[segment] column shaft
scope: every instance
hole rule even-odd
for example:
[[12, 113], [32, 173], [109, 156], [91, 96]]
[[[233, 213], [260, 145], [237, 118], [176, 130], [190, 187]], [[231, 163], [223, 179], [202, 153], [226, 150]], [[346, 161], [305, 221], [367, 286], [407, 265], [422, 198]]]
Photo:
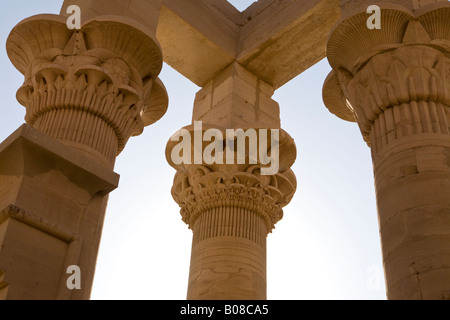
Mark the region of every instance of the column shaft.
[[192, 300], [209, 300], [213, 299], [232, 300], [259, 300], [266, 299], [266, 239], [267, 231], [266, 225], [262, 218], [250, 210], [232, 207], [220, 207], [203, 213], [196, 222], [193, 229], [193, 240], [188, 292], [187, 299]]
[[[334, 70], [327, 79], [324, 90], [324, 101], [330, 110], [343, 119], [357, 121], [366, 142], [371, 147], [375, 179], [381, 240], [388, 298], [393, 300], [404, 299], [448, 299], [450, 284], [450, 105], [448, 58], [450, 39], [447, 27], [450, 15], [450, 4], [446, 1], [426, 1], [414, 11], [392, 4], [381, 4], [381, 30], [371, 30], [365, 26], [368, 16], [365, 12], [348, 16], [340, 22], [331, 35], [328, 47], [329, 60]], [[344, 47], [350, 48], [344, 55]]]
[[438, 299], [445, 298], [450, 284], [450, 135], [424, 134], [406, 137], [390, 143], [383, 151], [374, 153], [374, 167], [382, 249], [387, 283], [388, 297], [392, 299]]

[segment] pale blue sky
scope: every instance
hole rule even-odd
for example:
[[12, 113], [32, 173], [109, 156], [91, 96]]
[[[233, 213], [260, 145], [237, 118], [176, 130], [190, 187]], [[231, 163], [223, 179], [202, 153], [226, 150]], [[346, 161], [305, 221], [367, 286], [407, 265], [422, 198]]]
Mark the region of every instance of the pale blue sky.
[[232, 0], [230, 1], [229, 1], [232, 5], [240, 11], [243, 11], [248, 7], [255, 2], [257, 1], [253, 0]]
[[[381, 255], [370, 150], [364, 142], [356, 125], [340, 120], [328, 112], [321, 99], [322, 83], [330, 70], [328, 62], [325, 59], [278, 90], [273, 97], [281, 106], [282, 127], [297, 141], [298, 159], [293, 168], [298, 180], [298, 190], [293, 200], [284, 210], [284, 216], [268, 239], [268, 299], [386, 299], [383, 277], [373, 287], [373, 269], [382, 272]], [[160, 77], [166, 86], [170, 97], [169, 111], [159, 122], [147, 128], [142, 135], [131, 139], [124, 151], [118, 158], [115, 171], [121, 175], [120, 187], [111, 193], [104, 227], [92, 299], [185, 299], [186, 295], [192, 234], [181, 220], [178, 206], [169, 195], [175, 171], [165, 162], [165, 144], [174, 132], [191, 122], [194, 97], [199, 88], [165, 64]], [[15, 94], [24, 78], [10, 63], [5, 51], [6, 38], [14, 25], [24, 18], [41, 13], [58, 13], [63, 0], [18, 0], [2, 3], [0, 14], [0, 49], [1, 91], [0, 142], [22, 124], [25, 112], [15, 99]], [[254, 1], [240, 1], [242, 10]]]

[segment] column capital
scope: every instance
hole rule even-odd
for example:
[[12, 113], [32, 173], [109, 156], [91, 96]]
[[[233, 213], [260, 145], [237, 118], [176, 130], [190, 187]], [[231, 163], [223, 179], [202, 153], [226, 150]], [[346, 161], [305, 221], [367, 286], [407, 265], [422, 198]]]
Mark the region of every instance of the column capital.
[[[323, 96], [325, 104], [330, 111], [346, 121], [357, 121], [367, 144], [372, 145], [375, 132], [372, 128], [380, 115], [390, 108], [413, 102], [427, 101], [450, 106], [450, 98], [448, 94], [449, 77], [447, 67], [449, 60], [448, 55], [450, 51], [450, 34], [447, 27], [450, 16], [450, 4], [446, 2], [439, 2], [424, 7], [414, 12], [400, 6], [388, 4], [381, 7], [381, 16], [382, 26], [381, 30], [370, 30], [366, 25], [368, 16], [365, 12], [354, 15], [343, 20], [335, 28], [330, 36], [328, 46], [328, 58], [333, 69], [325, 82]], [[437, 124], [427, 124], [432, 128], [415, 127], [410, 129], [417, 133], [422, 130], [439, 133], [447, 133], [448, 129], [436, 119]], [[445, 118], [445, 114], [438, 114], [437, 117]]]
[[172, 136], [166, 147], [166, 159], [176, 171], [172, 192], [173, 198], [181, 208], [182, 219], [193, 232], [193, 240], [188, 291], [188, 299], [266, 300], [266, 238], [283, 215], [282, 208], [290, 202], [296, 190], [296, 179], [291, 167], [297, 158], [294, 140], [281, 128], [279, 104], [272, 99], [275, 88], [238, 63], [234, 61], [206, 83], [195, 97], [192, 125], [183, 128]]
[[[232, 207], [249, 210], [260, 216], [266, 223], [267, 231], [271, 232], [275, 225], [283, 216], [282, 208], [290, 202], [294, 195], [297, 185], [296, 176], [290, 168], [295, 161], [296, 151], [293, 139], [282, 130], [279, 143], [280, 152], [279, 171], [272, 175], [262, 175], [261, 170], [264, 166], [260, 164], [249, 164], [250, 157], [246, 156], [245, 164], [185, 164], [175, 165], [169, 157], [175, 145], [173, 141], [169, 142], [167, 150], [168, 161], [177, 170], [172, 191], [173, 198], [180, 206], [183, 220], [191, 229], [200, 215], [209, 210], [222, 207]], [[237, 156], [235, 151], [232, 158], [236, 160]], [[222, 143], [226, 143], [225, 139]]]
[[162, 67], [162, 55], [160, 47], [154, 36], [145, 27], [130, 19], [112, 16], [98, 16], [83, 23], [80, 30], [71, 30], [66, 26], [66, 17], [55, 15], [39, 15], [23, 20], [13, 29], [7, 41], [7, 52], [13, 64], [25, 77], [24, 85], [18, 90], [17, 99], [27, 109], [25, 121], [33, 127], [66, 144], [81, 150], [108, 166], [113, 165], [115, 158], [122, 150], [130, 137], [141, 134], [144, 127], [153, 123], [163, 116], [167, 110], [168, 100], [166, 91], [162, 83], [157, 77]]
[[[172, 192], [175, 201], [180, 205], [183, 220], [192, 229], [199, 215], [211, 209], [223, 207], [235, 207], [255, 212], [265, 221], [268, 233], [282, 217], [282, 208], [290, 202], [296, 190], [296, 179], [291, 167], [296, 159], [296, 149], [295, 142], [289, 134], [280, 128], [280, 116], [279, 105], [271, 98], [274, 92], [274, 88], [237, 63], [233, 62], [214, 78], [209, 81], [196, 95], [193, 114], [193, 124], [182, 129], [173, 135], [166, 148], [166, 159], [177, 171]], [[261, 160], [270, 155], [271, 163]], [[186, 147], [180, 148], [181, 143]]]
[[[327, 56], [332, 68], [340, 72], [347, 72], [354, 76], [371, 59], [379, 53], [397, 49], [398, 47], [419, 44], [430, 45], [445, 51], [449, 50], [450, 35], [447, 28], [443, 27], [447, 24], [450, 11], [450, 4], [446, 1], [431, 4], [413, 12], [408, 8], [395, 4], [387, 3], [379, 4], [381, 12], [381, 29], [368, 29], [367, 21], [370, 16], [366, 11], [359, 12], [338, 22], [330, 34], [327, 46]], [[420, 29], [419, 24], [423, 28], [424, 32]]]

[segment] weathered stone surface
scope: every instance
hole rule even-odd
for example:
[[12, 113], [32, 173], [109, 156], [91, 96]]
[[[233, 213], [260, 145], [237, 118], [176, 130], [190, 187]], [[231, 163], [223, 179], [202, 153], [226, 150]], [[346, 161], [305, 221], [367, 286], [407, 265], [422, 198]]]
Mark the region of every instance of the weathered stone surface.
[[[69, 299], [89, 299], [94, 274], [94, 270], [108, 194], [118, 186], [118, 175], [79, 152], [26, 125], [25, 124], [0, 145], [0, 243], [0, 269], [3, 273], [0, 282], [0, 293], [5, 298], [14, 300], [31, 299], [44, 300]], [[80, 290], [70, 291], [66, 285], [66, 271], [69, 265], [78, 265], [83, 271]]]
[[[128, 16], [113, 5], [104, 10], [108, 2], [84, 1], [81, 5], [85, 10], [80, 30], [68, 29], [67, 17], [55, 15], [39, 15], [26, 19], [14, 27], [7, 41], [7, 52], [13, 64], [25, 77], [24, 85], [17, 91], [17, 99], [26, 109], [25, 124], [0, 145], [0, 299], [89, 299], [94, 275], [96, 260], [109, 192], [118, 186], [118, 177], [112, 170], [117, 156], [124, 148], [129, 138], [141, 134], [144, 128], [160, 119], [168, 108], [168, 97], [162, 82], [157, 78], [163, 63], [161, 49], [152, 31], [135, 20], [146, 14], [140, 10], [152, 9], [142, 2], [130, 1]], [[82, 271], [79, 290], [71, 290], [66, 284], [68, 266], [78, 266]], [[97, 15], [98, 9], [104, 15]]]
[[[152, 103], [165, 93], [162, 84], [157, 78], [162, 66], [162, 55], [157, 41], [139, 29], [139, 25], [126, 24], [111, 17], [96, 17], [94, 21], [87, 21], [80, 31], [67, 29], [65, 17], [46, 15], [32, 17], [21, 22], [14, 29], [8, 39], [7, 50], [10, 58], [14, 64], [25, 76], [25, 82], [17, 94], [18, 101], [27, 108], [26, 121], [35, 128], [65, 143], [88, 153], [107, 166], [113, 165], [115, 158], [122, 150], [130, 137], [141, 134], [145, 125], [149, 125], [162, 116], [167, 108], [167, 102], [157, 106]], [[43, 28], [48, 32], [48, 39], [42, 39], [40, 33]], [[127, 46], [119, 45], [126, 40]], [[157, 117], [152, 117], [150, 111], [154, 112]], [[130, 38], [129, 33], [135, 34]]]
[[[290, 202], [296, 190], [296, 179], [290, 168], [293, 162], [290, 157], [283, 157], [280, 172], [272, 176], [262, 176], [260, 171], [261, 165], [186, 165], [173, 165], [177, 170], [171, 195], [180, 206], [183, 220], [193, 231], [193, 242], [188, 293], [188, 300], [214, 300], [218, 299], [235, 300], [255, 300], [266, 299], [266, 238], [283, 215], [282, 208]], [[280, 143], [289, 146], [282, 151], [295, 149], [292, 139], [286, 135]], [[168, 155], [173, 144], [168, 143]]]
[[278, 88], [325, 57], [327, 38], [330, 30], [340, 17], [339, 0], [326, 0], [258, 1], [243, 12], [239, 12], [225, 4], [227, 1], [204, 0], [191, 2], [171, 0], [164, 0], [157, 33], [161, 43], [166, 61], [179, 72], [196, 84], [202, 87], [226, 67], [235, 60], [248, 70], [273, 87]]
[[[449, 250], [450, 182], [450, 98], [449, 94], [450, 6], [446, 0], [401, 0], [397, 1], [347, 0], [259, 0], [241, 13], [224, 0], [65, 0], [60, 15], [41, 15], [24, 20], [13, 29], [7, 43], [8, 54], [16, 68], [25, 75], [24, 85], [17, 91], [17, 99], [26, 109], [26, 124], [0, 145], [0, 299], [88, 299], [90, 291], [108, 193], [116, 187], [118, 178], [112, 171], [116, 157], [124, 149], [129, 138], [140, 134], [145, 127], [159, 120], [168, 108], [168, 94], [158, 77], [163, 60], [203, 89], [196, 94], [191, 125], [181, 130], [195, 136], [195, 122], [202, 121], [205, 129], [215, 128], [224, 133], [229, 129], [279, 130], [279, 172], [267, 176], [260, 174], [267, 165], [260, 162], [251, 163], [250, 151], [245, 149], [244, 164], [176, 164], [170, 156], [174, 141], [167, 144], [167, 160], [176, 170], [172, 195], [181, 208], [182, 219], [194, 233], [188, 299], [266, 299], [266, 238], [283, 214], [282, 208], [290, 202], [296, 190], [296, 179], [291, 167], [297, 158], [294, 140], [281, 129], [280, 106], [272, 98], [274, 91], [327, 55], [333, 71], [325, 82], [323, 98], [328, 109], [342, 119], [357, 123], [365, 140], [372, 150], [388, 296], [392, 299], [447, 299], [450, 285]], [[81, 291], [68, 291], [62, 276], [68, 265], [78, 265], [86, 271]], [[69, 30], [66, 25], [68, 5], [79, 5], [82, 11], [81, 30]], [[367, 8], [371, 5], [380, 5], [382, 18], [382, 30], [367, 29]], [[271, 152], [277, 146], [272, 143], [257, 147]], [[236, 151], [230, 155], [235, 160], [241, 155]], [[227, 144], [225, 137], [217, 143]], [[202, 142], [200, 152], [208, 145]]]
[[450, 128], [449, 69], [450, 37], [448, 26], [450, 7], [448, 1], [405, 1], [400, 4], [380, 3], [382, 20], [381, 30], [370, 30], [366, 25], [367, 15], [365, 11], [358, 13], [368, 2], [349, 2], [343, 5], [349, 11], [334, 29], [328, 43], [328, 58], [334, 71], [328, 78], [324, 87], [324, 100], [331, 112], [346, 120], [353, 114], [365, 140], [372, 149], [382, 245], [388, 295], [388, 299], [442, 299], [450, 283], [449, 253], [450, 237], [447, 218], [450, 214], [450, 164], [448, 155], [450, 151]]
[[[201, 147], [195, 146], [196, 121], [202, 121], [203, 130], [215, 128], [221, 131], [223, 139], [218, 144], [228, 144], [226, 129], [240, 130], [261, 130], [274, 129], [280, 131], [280, 139], [276, 143], [279, 148], [279, 169], [274, 175], [262, 175], [261, 168], [265, 166], [259, 160], [250, 164], [250, 137], [245, 150], [245, 163], [234, 162], [229, 164], [225, 151], [220, 161], [224, 164], [190, 163], [175, 164], [171, 156], [177, 142], [171, 140], [167, 145], [166, 156], [169, 163], [177, 170], [172, 191], [173, 198], [180, 206], [183, 220], [193, 232], [193, 242], [188, 292], [188, 300], [207, 299], [251, 300], [266, 299], [266, 238], [283, 215], [282, 208], [290, 202], [296, 190], [296, 177], [290, 168], [296, 160], [296, 149], [293, 139], [280, 128], [279, 106], [271, 97], [274, 91], [272, 87], [237, 63], [235, 61], [210, 81], [198, 92], [194, 105], [193, 124], [183, 129], [189, 132], [194, 145], [193, 150], [200, 147], [202, 153], [208, 143], [202, 143]], [[239, 150], [233, 150], [232, 159], [237, 160]], [[273, 146], [271, 141], [266, 147], [268, 152]], [[258, 153], [263, 146], [258, 144]]]

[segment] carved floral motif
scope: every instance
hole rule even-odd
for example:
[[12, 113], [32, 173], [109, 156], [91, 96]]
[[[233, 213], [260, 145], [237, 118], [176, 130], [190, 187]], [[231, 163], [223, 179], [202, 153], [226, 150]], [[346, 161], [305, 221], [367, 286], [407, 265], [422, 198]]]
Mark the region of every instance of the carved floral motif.
[[[6, 47], [12, 63], [26, 76], [24, 84], [17, 93], [18, 101], [27, 108], [26, 121], [35, 128], [67, 144], [90, 150], [106, 160], [106, 163], [112, 163], [117, 155], [122, 151], [130, 137], [141, 134], [144, 127], [153, 123], [163, 116], [167, 109], [168, 99], [163, 85], [157, 77], [162, 67], [162, 57], [161, 50], [156, 40], [133, 23], [116, 22], [112, 17], [104, 18], [99, 17], [94, 21], [86, 22], [79, 31], [67, 29], [64, 18], [51, 15], [43, 15], [28, 19], [17, 25], [11, 33]], [[46, 31], [44, 38], [41, 34], [42, 28]]]
[[[324, 100], [331, 112], [346, 120], [352, 120], [352, 114], [359, 126], [366, 142], [377, 150], [395, 139], [412, 134], [427, 133], [449, 134], [450, 96], [449, 98], [450, 74], [450, 34], [448, 26], [450, 15], [450, 5], [446, 1], [420, 9], [414, 13], [401, 7], [390, 5], [383, 8], [383, 29], [379, 31], [369, 30], [363, 26], [363, 13], [348, 18], [340, 23], [335, 29], [329, 40], [328, 51], [329, 59], [334, 71], [329, 76], [324, 87]], [[341, 48], [350, 46], [350, 42], [358, 44], [351, 47], [349, 53]]]
[[283, 216], [282, 208], [290, 202], [296, 190], [297, 185], [295, 176], [290, 167], [295, 162], [295, 145], [293, 139], [284, 132], [280, 143], [281, 147], [280, 164], [281, 171], [274, 175], [261, 175], [261, 165], [238, 164], [232, 165], [207, 165], [203, 164], [177, 165], [172, 164], [177, 170], [172, 191], [173, 198], [180, 206], [183, 220], [191, 229], [201, 214], [211, 209], [227, 207], [240, 208], [254, 212], [264, 220], [268, 231], [272, 230], [274, 226]]

